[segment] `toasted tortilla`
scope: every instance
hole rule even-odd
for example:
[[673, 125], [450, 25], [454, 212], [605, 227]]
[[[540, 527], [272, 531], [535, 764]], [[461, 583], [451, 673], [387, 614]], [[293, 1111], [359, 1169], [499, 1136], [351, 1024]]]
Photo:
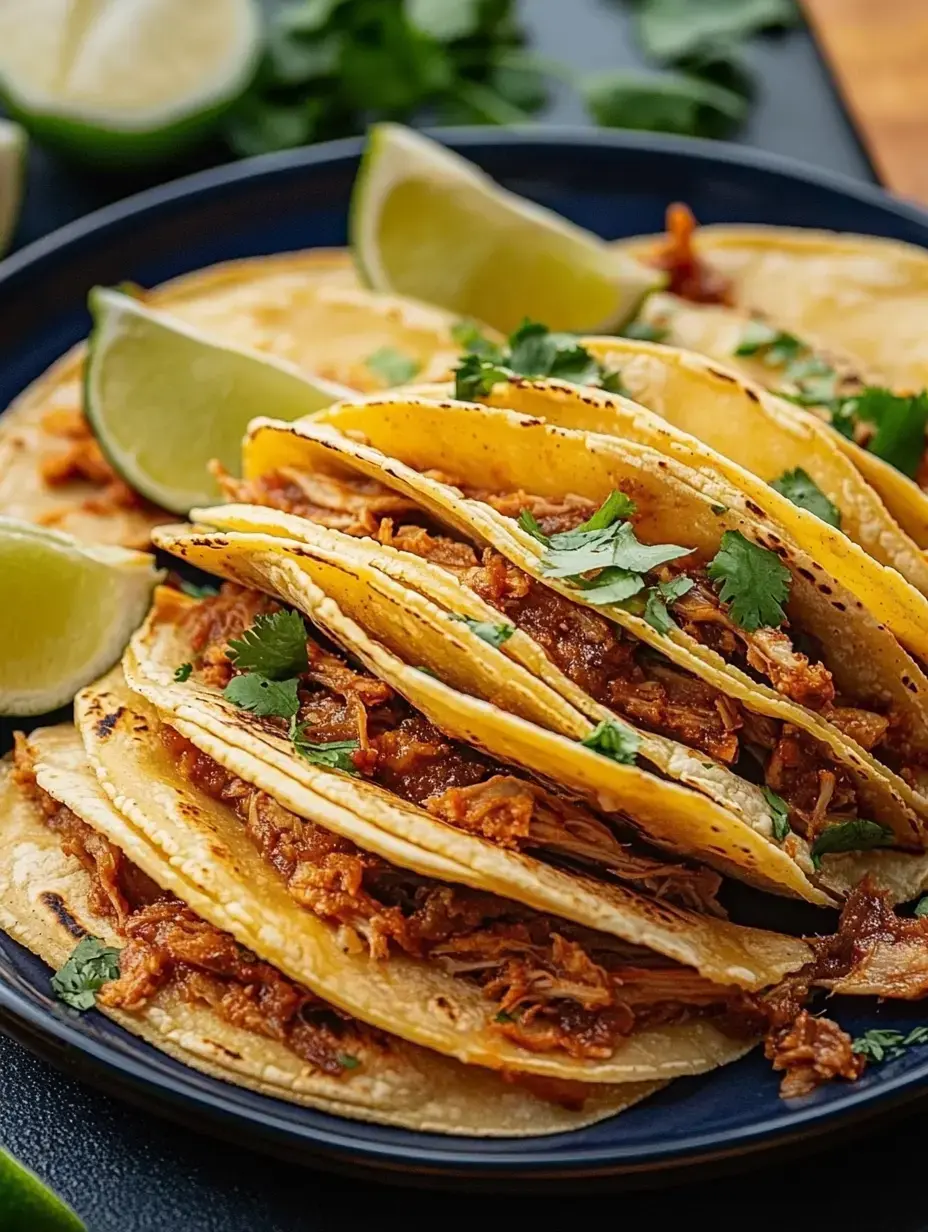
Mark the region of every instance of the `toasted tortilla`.
[[[119, 844], [131, 859], [200, 915], [325, 1000], [363, 1022], [468, 1064], [591, 1083], [649, 1081], [705, 1071], [742, 1055], [749, 1045], [731, 1039], [706, 1020], [639, 1032], [619, 1045], [608, 1060], [578, 1060], [562, 1054], [539, 1054], [517, 1045], [495, 1028], [495, 1008], [479, 987], [446, 973], [439, 965], [397, 954], [382, 962], [345, 944], [341, 930], [301, 906], [246, 833], [233, 811], [198, 790], [180, 773], [157, 733], [161, 723], [156, 710], [115, 674], [77, 695], [75, 716], [97, 781], [137, 837]], [[354, 830], [382, 842], [371, 823], [321, 795], [313, 799], [314, 820], [337, 833]], [[424, 865], [456, 875], [462, 867], [441, 856], [420, 851], [415, 858]], [[40, 786], [55, 796], [55, 778], [44, 771], [36, 773]], [[110, 838], [109, 818], [94, 813], [94, 826]]]
[[[660, 1085], [592, 1086], [580, 1112], [541, 1099], [483, 1069], [470, 1067], [393, 1037], [385, 1049], [353, 1042], [359, 1064], [336, 1078], [317, 1070], [281, 1043], [229, 1023], [206, 1006], [190, 1003], [169, 985], [134, 1012], [98, 1007], [118, 1024], [180, 1062], [216, 1078], [271, 1096], [337, 1115], [422, 1131], [490, 1137], [543, 1135], [576, 1128], [610, 1116], [653, 1092]], [[0, 766], [0, 928], [55, 969], [63, 965], [82, 936], [91, 935], [118, 949], [123, 941], [110, 922], [91, 907], [90, 878], [77, 859], [63, 851], [59, 837], [43, 823], [41, 811], [12, 780], [9, 757]], [[30, 740], [39, 755], [44, 780], [54, 785], [56, 797], [91, 823], [104, 816], [111, 841], [119, 834], [136, 850], [144, 844], [106, 797], [89, 768], [78, 733], [69, 725], [32, 732]], [[148, 870], [163, 868], [153, 849], [148, 852]]]
[[[919, 666], [861, 604], [811, 558], [790, 545], [773, 528], [745, 518], [729, 503], [721, 504], [690, 486], [688, 469], [644, 446], [569, 430], [509, 412], [457, 402], [439, 403], [397, 397], [340, 405], [313, 420], [289, 425], [259, 419], [253, 422], [245, 446], [245, 475], [253, 478], [285, 464], [311, 470], [351, 469], [377, 479], [411, 498], [464, 537], [493, 546], [522, 569], [574, 602], [584, 602], [583, 590], [544, 576], [539, 565], [544, 549], [512, 520], [423, 472], [434, 468], [475, 487], [530, 491], [549, 496], [577, 493], [599, 504], [617, 487], [637, 502], [636, 530], [645, 542], [675, 542], [684, 526], [687, 545], [714, 556], [725, 529], [735, 529], [777, 554], [793, 573], [788, 615], [819, 638], [826, 663], [843, 693], [900, 706], [918, 743], [923, 739], [928, 682]], [[663, 636], [640, 617], [614, 604], [595, 609], [689, 672], [757, 712], [793, 724], [826, 744], [854, 776], [867, 812], [892, 828], [901, 846], [915, 850], [924, 846], [925, 797], [818, 715], [752, 679], [677, 628]]]
[[[720, 225], [699, 227], [694, 236], [695, 253], [730, 281], [737, 307], [759, 312], [782, 328], [822, 346], [854, 356], [861, 367], [879, 372], [897, 389], [921, 389], [928, 385], [928, 253], [920, 247], [889, 239], [812, 229]], [[659, 237], [649, 236], [619, 242], [620, 249], [646, 260]]]
[[[914, 654], [928, 661], [928, 562], [919, 548], [896, 523], [878, 497], [830, 439], [833, 434], [822, 424], [812, 425], [780, 410], [782, 402], [698, 355], [651, 343], [609, 338], [587, 338], [582, 343], [601, 363], [619, 372], [631, 399], [562, 381], [519, 379], [497, 383], [482, 403], [543, 419], [562, 427], [612, 436], [647, 446], [689, 468], [688, 482], [712, 498], [733, 501], [741, 512], [755, 521], [771, 521], [845, 586]], [[794, 467], [803, 467], [842, 513], [839, 531], [768, 486]], [[405, 392], [440, 400], [454, 395], [447, 385], [419, 386]]]
[[[387, 347], [418, 365], [420, 379], [444, 379], [460, 350], [450, 334], [455, 318], [439, 309], [359, 288], [349, 253], [322, 249], [231, 262], [189, 274], [143, 294], [145, 300], [221, 341], [267, 352], [349, 388], [367, 391], [385, 388], [388, 382], [366, 364], [371, 355]], [[0, 417], [0, 513], [52, 525], [84, 540], [147, 547], [151, 528], [166, 520], [165, 513], [146, 503], [107, 502], [98, 508], [103, 489], [80, 479], [50, 487], [42, 478], [42, 467], [65, 454], [71, 442], [67, 436], [52, 430], [55, 418], [71, 417], [81, 412], [84, 343], [71, 350], [22, 393]]]

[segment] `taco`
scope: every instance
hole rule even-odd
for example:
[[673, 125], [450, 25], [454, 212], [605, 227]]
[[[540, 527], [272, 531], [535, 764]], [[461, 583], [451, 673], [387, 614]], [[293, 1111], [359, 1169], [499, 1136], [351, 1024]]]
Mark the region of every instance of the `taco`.
[[[371, 391], [402, 383], [414, 375], [431, 380], [446, 376], [459, 350], [451, 335], [454, 318], [437, 309], [358, 288], [347, 252], [318, 250], [227, 263], [191, 274], [140, 295], [154, 307], [167, 310], [182, 323], [230, 345], [266, 352], [349, 388]], [[0, 418], [0, 513], [63, 529], [84, 540], [146, 547], [151, 527], [168, 519], [164, 512], [140, 497], [111, 469], [82, 412], [82, 372], [85, 347], [82, 343], [63, 357], [16, 399]]]
[[[643, 448], [595, 439], [493, 409], [396, 401], [326, 412], [355, 439], [316, 423], [287, 426], [256, 421], [247, 446], [244, 483], [228, 483], [230, 495], [350, 529], [444, 564], [532, 637], [576, 685], [571, 701], [583, 710], [583, 695], [631, 720], [732, 766], [746, 750], [765, 776], [767, 812], [749, 824], [772, 839], [775, 809], [790, 813], [797, 834], [787, 835], [790, 853], [803, 860], [803, 834], [821, 851], [834, 841], [873, 835], [869, 847], [890, 842], [869, 820], [893, 827], [900, 846], [916, 851], [921, 845], [922, 794], [896, 773], [888, 753], [867, 752], [877, 725], [890, 732], [889, 701], [905, 676], [903, 708], [921, 728], [920, 671], [876, 622], [816, 565], [775, 535], [686, 487], [668, 460]], [[813, 658], [795, 651], [782, 630], [769, 630], [768, 661], [752, 652], [752, 663], [732, 653], [736, 638], [749, 648], [757, 632], [743, 629], [729, 616], [726, 636], [714, 648], [710, 622], [724, 625], [729, 609], [703, 580], [695, 614], [709, 626], [701, 631], [676, 593], [670, 579], [635, 579], [634, 605], [596, 608], [587, 588], [545, 576], [540, 545], [500, 511], [532, 506], [555, 534], [557, 525], [578, 525], [611, 491], [624, 486], [643, 507], [645, 539], [666, 541], [675, 526], [687, 525], [690, 547], [699, 536], [706, 559], [724, 541], [788, 580], [791, 627], [817, 639], [807, 647]], [[375, 477], [412, 500], [458, 536], [432, 543], [419, 517], [404, 535], [374, 511], [385, 490], [369, 485]], [[199, 516], [216, 524], [248, 529], [251, 516], [242, 506], [225, 513], [222, 507]], [[476, 541], [493, 548], [484, 564], [499, 556], [497, 589], [480, 577], [481, 560], [467, 545]], [[474, 486], [467, 498], [423, 470], [430, 465]], [[573, 626], [569, 637], [547, 631], [537, 607], [557, 604], [553, 627]], [[830, 681], [834, 699], [823, 706], [801, 682]], [[621, 494], [610, 497], [612, 527], [624, 535]], [[282, 515], [268, 511], [257, 528], [268, 531]], [[384, 453], [358, 443], [365, 433], [384, 449]], [[741, 539], [766, 546], [758, 559]], [[859, 674], [864, 660], [873, 668], [868, 683]], [[689, 635], [670, 618], [672, 610], [688, 625]], [[878, 684], [883, 662], [896, 664]], [[414, 460], [421, 472], [386, 454]], [[597, 534], [612, 535], [601, 519]], [[820, 839], [836, 823], [843, 829]]]
[[763, 999], [735, 985], [718, 984], [654, 952], [500, 897], [480, 874], [445, 856], [391, 835], [345, 800], [319, 795], [263, 758], [270, 741], [257, 748], [254, 736], [271, 722], [254, 723], [248, 750], [178, 714], [157, 712], [114, 675], [78, 696], [76, 716], [91, 765], [103, 789], [135, 830], [166, 859], [179, 885], [166, 884], [213, 924], [333, 1005], [370, 1025], [471, 1065], [581, 1082], [606, 1083], [659, 1079], [704, 1071], [743, 1054], [763, 1029]]
[[835, 430], [831, 441], [877, 491], [891, 515], [920, 548], [928, 547], [928, 467], [924, 432], [928, 418], [928, 357], [923, 338], [925, 288], [928, 283], [928, 258], [922, 249], [888, 240], [815, 231], [753, 227], [696, 227], [686, 207], [672, 207], [668, 217], [669, 239], [662, 243], [653, 238], [622, 242], [634, 251], [664, 263], [671, 272], [670, 291], [648, 298], [634, 332], [705, 354], [731, 366], [795, 404], [794, 420], [807, 423], [806, 407]]
[[[582, 350], [617, 389], [583, 387], [566, 380], [522, 378], [471, 352], [457, 369], [456, 391], [460, 396], [540, 418], [560, 426], [611, 435], [648, 446], [690, 467], [689, 482], [708, 495], [728, 501], [753, 518], [769, 518], [868, 607], [914, 655], [928, 661], [928, 565], [922, 552], [892, 518], [876, 494], [834, 445], [825, 426], [799, 422], [791, 413], [781, 414], [773, 398], [699, 356], [653, 343], [611, 338], [582, 339]], [[456, 395], [448, 385], [409, 387], [407, 395], [443, 399]]]
[[[40, 730], [18, 740], [14, 764], [8, 756], [0, 765], [0, 928], [62, 973], [55, 979], [68, 1004], [85, 1010], [92, 1004], [121, 1026], [177, 1060], [211, 1076], [272, 1096], [341, 1116], [433, 1132], [489, 1136], [541, 1135], [571, 1129], [616, 1113], [653, 1091], [660, 1084], [594, 1085], [539, 1083], [513, 1075], [508, 1081], [378, 1031], [327, 1004], [198, 914], [192, 905], [203, 894], [194, 887], [178, 898], [179, 881], [168, 860], [118, 813], [90, 770], [79, 735], [71, 725]], [[104, 961], [108, 968], [99, 977], [93, 969]]]

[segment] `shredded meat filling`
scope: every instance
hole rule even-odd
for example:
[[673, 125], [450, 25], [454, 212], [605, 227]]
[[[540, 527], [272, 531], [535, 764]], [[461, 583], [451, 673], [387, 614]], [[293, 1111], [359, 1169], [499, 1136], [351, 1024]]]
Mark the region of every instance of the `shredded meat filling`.
[[15, 734], [14, 781], [40, 808], [45, 824], [58, 835], [64, 852], [78, 859], [90, 877], [90, 908], [111, 921], [126, 942], [120, 952], [120, 976], [98, 991], [99, 1004], [133, 1013], [141, 1009], [163, 988], [172, 987], [188, 1001], [206, 1005], [223, 1021], [282, 1043], [321, 1072], [337, 1075], [355, 1065], [349, 1048], [358, 1041], [386, 1046], [380, 1033], [342, 1014], [256, 957], [227, 934], [195, 915], [184, 903], [155, 884], [117, 848], [36, 784], [33, 751], [22, 733]]
[[699, 303], [732, 303], [732, 288], [728, 278], [713, 269], [694, 251], [693, 239], [697, 226], [695, 218], [687, 205], [676, 203], [669, 206], [666, 216], [666, 235], [660, 247], [651, 256], [651, 263], [669, 274], [667, 290], [689, 301]]
[[[40, 480], [51, 488], [60, 487], [73, 482], [82, 482], [100, 489], [100, 493], [83, 501], [81, 507], [91, 513], [108, 514], [120, 509], [153, 508], [121, 479], [115, 474], [96, 440], [86, 419], [79, 410], [54, 410], [44, 416], [42, 426], [51, 436], [58, 436], [67, 442], [63, 450], [44, 459], [40, 467]], [[53, 514], [45, 518], [46, 523], [53, 522], [58, 515]]]
[[[162, 736], [182, 773], [198, 787], [234, 808], [252, 841], [281, 876], [296, 900], [321, 918], [340, 926], [345, 945], [365, 945], [373, 959], [383, 961], [397, 950], [415, 957], [437, 959], [448, 971], [479, 983], [487, 996], [499, 1006], [498, 1029], [534, 1050], [561, 1049], [576, 1057], [609, 1057], [622, 1037], [655, 1022], [684, 1021], [695, 1015], [722, 1016], [749, 1004], [740, 990], [719, 986], [665, 962], [651, 952], [624, 945], [484, 892], [445, 884], [391, 865], [347, 840], [285, 810], [274, 799], [227, 772], [168, 727]], [[660, 979], [648, 975], [655, 961], [663, 968]]]

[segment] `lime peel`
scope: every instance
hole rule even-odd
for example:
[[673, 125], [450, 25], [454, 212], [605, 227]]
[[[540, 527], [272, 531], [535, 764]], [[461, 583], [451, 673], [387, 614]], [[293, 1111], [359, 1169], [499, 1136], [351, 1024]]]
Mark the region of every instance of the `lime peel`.
[[149, 605], [152, 591], [161, 576], [151, 555], [118, 547], [85, 544], [65, 534], [8, 517], [0, 517], [0, 566], [10, 598], [0, 611], [0, 715], [28, 716], [50, 711], [71, 701], [77, 691], [117, 662], [133, 631], [141, 624]]
[[99, 443], [113, 468], [131, 487], [162, 508], [185, 516], [193, 506], [214, 504], [222, 493], [207, 467], [214, 458], [229, 472], [238, 473], [242, 440], [249, 421], [263, 414], [290, 421], [326, 408], [334, 402], [355, 397], [354, 391], [308, 374], [286, 361], [216, 340], [175, 319], [115, 290], [95, 287], [89, 298], [94, 323], [85, 371], [84, 409]]
[[352, 245], [361, 275], [374, 289], [413, 296], [511, 333], [528, 316], [558, 331], [605, 332], [618, 328], [636, 312], [644, 296], [661, 285], [665, 276], [548, 210], [502, 188], [471, 163], [423, 135], [397, 124], [383, 123], [372, 127], [353, 195], [349, 225]]
[[25, 130], [14, 122], [0, 118], [0, 257], [6, 252], [19, 216], [23, 190], [28, 144]]

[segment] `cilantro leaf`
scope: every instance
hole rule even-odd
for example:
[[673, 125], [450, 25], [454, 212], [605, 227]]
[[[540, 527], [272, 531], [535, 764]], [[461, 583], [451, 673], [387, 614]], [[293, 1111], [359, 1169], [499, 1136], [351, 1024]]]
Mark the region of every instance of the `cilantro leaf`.
[[511, 370], [492, 359], [484, 358], [478, 354], [469, 354], [464, 356], [460, 364], [455, 370], [455, 399], [461, 401], [475, 401], [491, 392], [495, 384], [508, 381], [514, 375]]
[[638, 33], [645, 51], [657, 61], [674, 62], [705, 47], [742, 39], [758, 32], [786, 28], [796, 23], [798, 14], [793, 0], [649, 0], [639, 6]]
[[193, 669], [192, 663], [186, 662], [176, 668], [173, 677], [174, 681], [180, 683], [187, 681], [192, 673]]
[[593, 581], [579, 583], [588, 602], [597, 605], [622, 604], [636, 595], [645, 587], [644, 578], [638, 573], [618, 568], [604, 568]]
[[518, 525], [531, 536], [546, 546], [549, 542], [549, 537], [543, 532], [537, 519], [530, 509], [523, 509], [520, 513], [518, 520]]
[[453, 619], [467, 625], [474, 634], [495, 648], [501, 647], [515, 632], [514, 626], [505, 622], [480, 621], [473, 618], [461, 616], [452, 616]]
[[573, 335], [553, 332], [544, 325], [526, 318], [509, 337], [504, 348], [491, 343], [473, 326], [466, 324], [456, 327], [455, 339], [467, 348], [455, 375], [455, 396], [462, 400], [472, 400], [490, 392], [494, 384], [518, 377], [536, 378], [551, 377], [582, 385], [596, 386], [610, 392], [622, 393], [620, 374], [600, 364]]
[[621, 764], [631, 765], [635, 763], [637, 751], [640, 744], [640, 737], [634, 730], [611, 720], [604, 720], [586, 737], [580, 741], [581, 745]]
[[831, 526], [840, 529], [841, 515], [839, 508], [826, 496], [804, 469], [796, 467], [770, 483], [772, 487], [786, 497], [795, 505], [812, 513]]
[[852, 1051], [867, 1058], [868, 1060], [879, 1063], [885, 1060], [893, 1060], [903, 1055], [908, 1047], [928, 1044], [928, 1026], [920, 1025], [913, 1028], [907, 1033], [892, 1029], [872, 1028], [852, 1042]]
[[223, 690], [223, 696], [239, 708], [247, 710], [260, 717], [271, 717], [290, 718], [298, 713], [299, 707], [298, 689], [299, 679], [295, 676], [282, 681], [272, 680], [258, 673], [245, 673], [234, 677]]
[[383, 346], [373, 353], [365, 360], [365, 366], [389, 387], [407, 384], [421, 371], [422, 364], [414, 357], [407, 355], [390, 346]]
[[[691, 549], [672, 544], [647, 545], [638, 541], [631, 522], [622, 522], [587, 532], [566, 532], [565, 536], [555, 535], [550, 538], [549, 547], [542, 560], [542, 571], [548, 577], [571, 577], [596, 569], [611, 567], [640, 574], [646, 573], [659, 565], [689, 554]], [[563, 539], [569, 536], [569, 546], [562, 546]]]
[[592, 75], [582, 83], [586, 104], [595, 121], [603, 126], [721, 138], [729, 135], [747, 117], [748, 101], [731, 90], [683, 73], [656, 73], [616, 70]]
[[854, 415], [856, 420], [876, 425], [876, 433], [868, 444], [868, 450], [908, 476], [914, 478], [926, 449], [925, 429], [928, 422], [928, 391], [909, 396], [893, 394], [890, 390], [877, 387], [869, 387], [847, 404], [846, 410]]
[[291, 719], [290, 736], [294, 751], [308, 762], [354, 775], [359, 773], [350, 755], [360, 748], [358, 740], [337, 741], [322, 743], [314, 743], [306, 739], [306, 728], [298, 726], [295, 717]]
[[694, 584], [693, 580], [682, 575], [670, 581], [659, 583], [654, 587], [649, 588], [643, 613], [645, 621], [662, 634], [666, 634], [676, 625], [669, 613], [667, 605], [675, 602], [691, 590]]
[[256, 672], [272, 681], [300, 675], [308, 669], [307, 638], [303, 617], [297, 612], [281, 610], [273, 613], [260, 615], [240, 639], [229, 640], [229, 656], [239, 670]]
[[358, 1058], [351, 1054], [343, 1053], [338, 1053], [336, 1059], [343, 1070], [354, 1070], [360, 1066], [361, 1062]]
[[452, 338], [464, 351], [480, 357], [493, 360], [501, 363], [503, 356], [503, 348], [484, 335], [477, 324], [470, 320], [461, 320], [452, 327], [451, 332]]
[[928, 915], [928, 894], [921, 897], [914, 909], [914, 916], [919, 918]]
[[86, 1011], [94, 1006], [97, 992], [105, 983], [119, 978], [119, 950], [105, 945], [99, 938], [89, 935], [82, 938], [64, 964], [51, 978], [51, 987], [59, 999], [78, 1011]]
[[736, 624], [750, 632], [762, 627], [779, 627], [786, 618], [782, 605], [788, 598], [791, 582], [791, 573], [774, 552], [756, 545], [738, 531], [724, 531], [720, 549], [708, 566], [707, 571], [712, 581], [721, 582], [720, 598], [729, 605], [729, 614]]
[[829, 853], [870, 850], [894, 845], [895, 839], [892, 830], [882, 824], [866, 819], [859, 818], [829, 825], [818, 834], [811, 847], [811, 858], [816, 869], [820, 868], [822, 855]]
[[600, 507], [572, 533], [582, 533], [602, 529], [611, 525], [617, 520], [630, 518], [636, 511], [637, 507], [634, 501], [616, 488], [609, 495]]
[[183, 579], [180, 583], [180, 588], [182, 592], [190, 597], [197, 599], [202, 599], [214, 597], [219, 593], [218, 587], [211, 584], [199, 584]]
[[788, 819], [789, 807], [785, 800], [766, 786], [762, 788], [762, 792], [771, 810], [771, 818], [774, 837], [781, 842], [791, 833], [791, 827]]
[[667, 336], [669, 331], [666, 327], [638, 320], [633, 320], [624, 326], [620, 334], [627, 339], [656, 342], [662, 342]]

